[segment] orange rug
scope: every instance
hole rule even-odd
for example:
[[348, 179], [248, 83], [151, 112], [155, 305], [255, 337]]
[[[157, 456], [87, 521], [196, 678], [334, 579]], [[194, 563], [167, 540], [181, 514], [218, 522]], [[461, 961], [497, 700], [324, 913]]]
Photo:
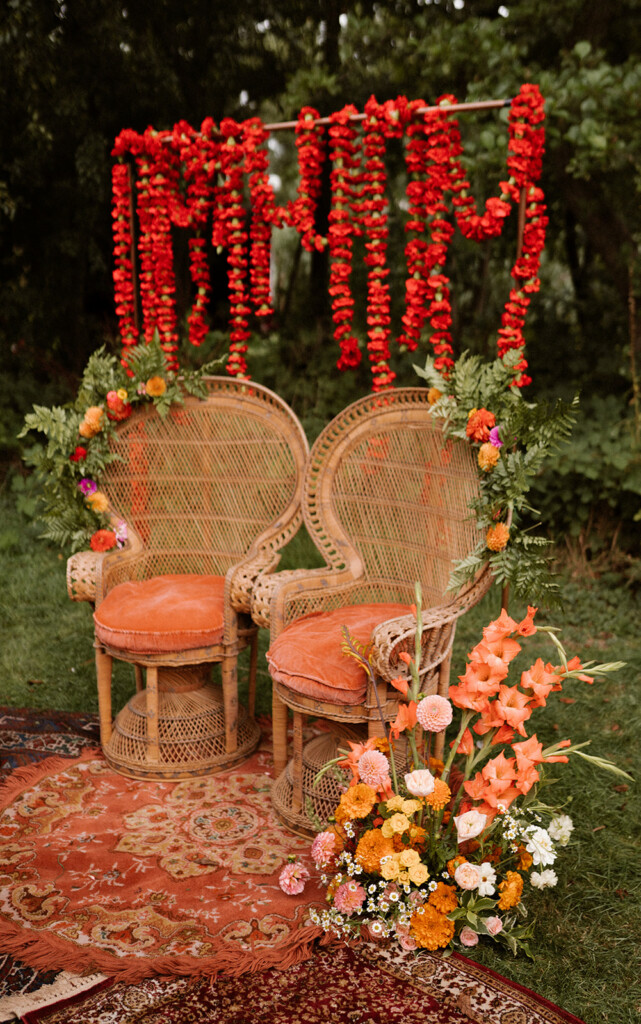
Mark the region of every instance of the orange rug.
[[0, 790], [0, 949], [35, 968], [56, 967], [79, 973], [102, 972], [125, 982], [159, 974], [236, 974], [292, 965], [308, 957], [321, 930], [306, 923], [308, 908], [323, 903], [323, 892], [310, 880], [301, 896], [285, 896], [278, 884], [279, 872], [293, 853], [311, 870], [308, 841], [292, 836], [277, 823], [270, 805], [270, 753], [262, 748], [244, 766], [223, 774], [175, 783], [131, 780], [112, 772], [98, 751], [91, 750], [72, 761], [56, 757], [14, 771]]

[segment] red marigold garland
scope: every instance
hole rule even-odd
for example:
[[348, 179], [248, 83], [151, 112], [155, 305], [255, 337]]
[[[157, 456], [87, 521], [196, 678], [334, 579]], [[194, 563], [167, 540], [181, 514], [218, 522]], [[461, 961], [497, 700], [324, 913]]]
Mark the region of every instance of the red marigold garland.
[[257, 316], [268, 316], [273, 312], [270, 291], [270, 249], [272, 224], [276, 216], [276, 208], [273, 191], [268, 176], [269, 160], [266, 148], [268, 133], [257, 117], [244, 122], [245, 172], [248, 176], [251, 211], [250, 285], [252, 298]]
[[135, 306], [136, 301], [133, 280], [133, 238], [131, 224], [131, 186], [129, 166], [125, 163], [119, 162], [112, 166], [112, 207], [114, 250], [114, 269], [113, 273], [115, 309], [118, 318], [120, 335], [124, 346], [134, 346], [138, 339], [138, 329], [136, 325]]
[[357, 112], [355, 107], [349, 105], [330, 115], [329, 140], [330, 158], [333, 164], [330, 176], [332, 200], [329, 216], [328, 242], [330, 255], [330, 269], [329, 292], [332, 299], [333, 322], [335, 326], [334, 335], [340, 346], [341, 354], [336, 365], [341, 370], [357, 367], [361, 360], [361, 353], [352, 326], [354, 301], [349, 286], [352, 264], [353, 235], [352, 216], [352, 203], [355, 175], [359, 167], [358, 146], [358, 131], [352, 118]]
[[296, 200], [288, 205], [283, 213], [287, 223], [296, 228], [300, 236], [302, 245], [307, 251], [322, 250], [327, 243], [327, 239], [317, 233], [315, 217], [322, 186], [321, 176], [325, 158], [324, 127], [319, 123], [320, 115], [314, 108], [305, 106], [300, 111], [295, 132], [298, 158], [299, 180]]
[[228, 280], [229, 284], [231, 329], [230, 334], [230, 354], [226, 371], [233, 376], [247, 378], [247, 363], [245, 357], [248, 347], [247, 343], [250, 336], [248, 316], [247, 272], [248, 264], [247, 251], [248, 233], [246, 229], [245, 211], [243, 201], [243, 189], [245, 154], [242, 125], [229, 118], [221, 122], [220, 129], [223, 139], [220, 151], [221, 172], [225, 177], [219, 193], [222, 235], [217, 229], [214, 235], [214, 245], [221, 239], [228, 249]]

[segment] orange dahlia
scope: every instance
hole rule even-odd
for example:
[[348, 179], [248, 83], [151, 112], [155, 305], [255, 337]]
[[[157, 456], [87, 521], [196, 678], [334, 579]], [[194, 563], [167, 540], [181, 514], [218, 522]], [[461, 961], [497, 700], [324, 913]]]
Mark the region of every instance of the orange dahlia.
[[412, 916], [410, 923], [410, 933], [419, 947], [434, 951], [440, 948], [445, 948], [454, 936], [455, 924], [433, 906], [428, 904], [417, 909]]

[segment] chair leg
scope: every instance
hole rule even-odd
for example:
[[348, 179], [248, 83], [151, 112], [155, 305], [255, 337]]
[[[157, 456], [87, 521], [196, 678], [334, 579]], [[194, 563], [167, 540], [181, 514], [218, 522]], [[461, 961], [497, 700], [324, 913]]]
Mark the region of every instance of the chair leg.
[[101, 744], [103, 748], [108, 744], [112, 734], [112, 707], [111, 698], [112, 666], [113, 660], [111, 656], [107, 654], [102, 647], [96, 645], [96, 665]]
[[144, 678], [143, 673], [142, 666], [134, 663], [134, 672], [136, 688], [136, 692], [141, 692], [144, 688]]
[[227, 754], [233, 754], [237, 748], [238, 703], [237, 672], [237, 656], [224, 656], [221, 667], [223, 699], [225, 722], [225, 748]]
[[277, 778], [287, 766], [287, 739], [288, 707], [279, 697], [274, 686], [272, 700], [273, 755], [275, 774]]
[[249, 686], [248, 689], [248, 710], [250, 718], [254, 718], [255, 710], [256, 686], [258, 651], [258, 630], [256, 629], [252, 634], [250, 644]]
[[151, 763], [157, 763], [160, 759], [158, 717], [158, 666], [148, 666], [147, 671], [146, 702], [147, 724], [147, 761]]
[[303, 805], [303, 729], [304, 721], [302, 712], [294, 711], [293, 716], [293, 782], [292, 809], [293, 813], [300, 813]]

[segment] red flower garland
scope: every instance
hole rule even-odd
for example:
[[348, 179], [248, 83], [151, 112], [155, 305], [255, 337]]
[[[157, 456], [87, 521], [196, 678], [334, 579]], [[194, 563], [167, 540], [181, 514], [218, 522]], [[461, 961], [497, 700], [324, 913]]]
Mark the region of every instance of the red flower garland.
[[219, 193], [222, 234], [216, 229], [214, 233], [215, 245], [221, 238], [228, 251], [228, 277], [230, 297], [231, 341], [227, 371], [230, 375], [244, 378], [248, 377], [245, 355], [248, 348], [247, 342], [250, 336], [248, 325], [249, 306], [246, 283], [248, 263], [247, 252], [248, 233], [246, 229], [246, 219], [243, 201], [243, 186], [245, 155], [243, 140], [243, 126], [228, 117], [221, 122], [220, 129], [223, 139], [220, 151], [221, 172], [226, 177]]
[[301, 238], [301, 244], [307, 251], [322, 250], [327, 243], [326, 239], [315, 231], [315, 216], [318, 202], [321, 192], [321, 177], [325, 156], [325, 147], [323, 137], [323, 127], [319, 122], [320, 114], [313, 108], [306, 106], [300, 110], [295, 131], [299, 173], [299, 181], [296, 200], [288, 205], [283, 213], [287, 223], [296, 228]]
[[328, 241], [330, 256], [330, 270], [329, 293], [332, 298], [332, 313], [335, 326], [334, 335], [340, 346], [341, 354], [336, 365], [341, 370], [358, 366], [361, 360], [361, 353], [352, 326], [354, 301], [349, 286], [352, 264], [353, 232], [351, 224], [354, 175], [359, 166], [357, 141], [358, 131], [351, 117], [357, 113], [355, 107], [349, 105], [330, 115], [329, 140], [330, 158], [332, 162], [330, 177], [332, 201], [329, 217]]

